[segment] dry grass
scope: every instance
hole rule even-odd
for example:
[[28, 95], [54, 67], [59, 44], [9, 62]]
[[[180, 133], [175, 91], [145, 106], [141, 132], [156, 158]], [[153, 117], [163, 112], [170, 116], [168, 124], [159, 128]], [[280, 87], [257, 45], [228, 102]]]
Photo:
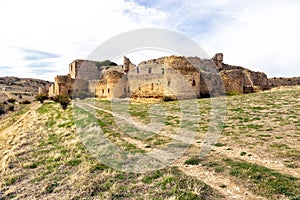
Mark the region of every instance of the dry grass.
[[[299, 105], [300, 95], [300, 87], [289, 87], [260, 93], [227, 97], [226, 118], [223, 124], [224, 128], [216, 143], [212, 144], [213, 150], [210, 154], [203, 158], [198, 157], [203, 140], [212, 120], [210, 99], [202, 99], [198, 100], [200, 115], [195, 127], [194, 121], [182, 121], [181, 114], [182, 110], [177, 102], [166, 102], [149, 104], [144, 102], [136, 102], [129, 104], [128, 111], [131, 121], [121, 117], [126, 114], [122, 108], [111, 108], [111, 102], [103, 100], [97, 100], [95, 106], [102, 109], [95, 112], [96, 116], [91, 116], [89, 112], [93, 108], [86, 105], [74, 112], [82, 112], [77, 122], [79, 126], [89, 123], [89, 119], [95, 120], [101, 127], [106, 137], [116, 145], [126, 151], [136, 153], [149, 152], [163, 147], [173, 139], [180, 127], [186, 130], [192, 130], [197, 132], [194, 142], [181, 159], [165, 169], [145, 174], [124, 172], [117, 171], [99, 162], [88, 152], [79, 139], [73, 119], [73, 112], [71, 106], [64, 112], [58, 104], [49, 102], [43, 105], [36, 104], [26, 105], [20, 111], [1, 121], [0, 130], [0, 147], [1, 191], [2, 199], [153, 199], [216, 199], [221, 198], [220, 192], [225, 198], [254, 199], [297, 199], [300, 195], [299, 186], [300, 160], [300, 109]], [[157, 135], [149, 127], [155, 115], [160, 116], [162, 112], [161, 121], [162, 127]], [[147, 111], [156, 104], [162, 108], [163, 112]], [[118, 111], [119, 116], [113, 116], [111, 111]]]

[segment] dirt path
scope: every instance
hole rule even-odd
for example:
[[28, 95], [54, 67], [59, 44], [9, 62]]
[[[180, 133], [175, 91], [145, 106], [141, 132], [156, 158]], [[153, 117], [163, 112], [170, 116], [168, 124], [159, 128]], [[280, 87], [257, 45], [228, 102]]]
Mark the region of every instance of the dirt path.
[[[292, 169], [285, 166], [283, 162], [277, 159], [276, 160], [270, 156], [271, 157], [266, 157], [266, 154], [259, 155], [249, 149], [240, 148], [234, 147], [235, 148], [229, 151], [225, 149], [227, 148], [219, 148], [215, 147], [214, 150], [213, 154], [218, 155], [218, 157], [227, 157], [233, 159], [240, 159], [250, 163], [257, 164], [277, 171], [284, 174], [290, 175], [297, 178], [300, 178], [300, 169], [296, 168]], [[247, 154], [252, 156], [240, 156], [241, 151], [242, 152], [247, 152]], [[299, 164], [299, 161], [295, 161], [298, 162]]]
[[200, 165], [182, 165], [178, 168], [188, 175], [191, 176], [195, 177], [200, 180], [204, 182], [213, 188], [222, 193], [225, 197], [225, 199], [236, 199], [249, 200], [247, 199], [256, 200], [260, 200], [265, 199], [265, 198], [258, 196], [255, 195], [245, 188], [240, 185], [238, 185], [229, 179], [229, 178], [219, 174], [212, 171], [210, 171]]
[[[180, 158], [176, 165], [179, 166], [182, 171], [188, 175], [195, 177], [203, 181], [215, 189], [221, 192], [228, 199], [264, 199], [263, 197], [257, 196], [252, 193], [247, 189], [241, 186], [234, 183], [230, 178], [220, 174], [216, 173], [205, 168], [199, 165], [195, 166], [187, 166], [183, 164], [185, 160]], [[299, 173], [299, 169], [292, 169], [285, 166], [282, 161], [271, 157], [266, 157], [266, 152], [260, 156], [254, 151], [250, 149], [241, 148], [236, 145], [232, 145], [232, 148], [229, 152], [228, 147], [214, 147], [214, 151], [212, 153], [218, 157], [227, 157], [233, 159], [240, 159], [250, 163], [257, 164], [280, 172], [284, 174], [290, 175], [295, 177], [300, 178]], [[90, 108], [95, 109], [111, 114], [116, 117], [126, 121], [126, 122], [139, 128], [144, 128], [134, 121], [123, 116], [101, 108], [96, 107], [86, 103], [85, 106], [88, 106]], [[123, 139], [130, 143], [135, 144], [138, 148], [145, 149], [145, 145], [142, 141], [134, 139], [125, 136], [126, 134], [122, 133], [125, 137]], [[195, 143], [195, 147], [200, 151], [201, 144]], [[247, 152], [247, 154], [252, 156], [241, 156], [240, 153], [242, 152]], [[226, 187], [219, 187], [226, 184]]]
[[[219, 191], [228, 199], [265, 199], [262, 197], [256, 196], [247, 190], [247, 189], [237, 185], [230, 180], [229, 178], [208, 170], [200, 165], [194, 166], [189, 166], [183, 165], [184, 161], [188, 158], [182, 158], [174, 164], [180, 167], [178, 168], [189, 176], [193, 176], [209, 185], [215, 189]], [[86, 105], [90, 108], [99, 110], [105, 112], [117, 117], [123, 119], [130, 124], [139, 127], [136, 122], [125, 117], [114, 113], [110, 111], [87, 104], [81, 105], [79, 106], [83, 109], [87, 110]], [[129, 137], [126, 137], [124, 132], [124, 137], [123, 139], [133, 144], [142, 149], [145, 149], [145, 145], [142, 141], [133, 139]], [[225, 188], [219, 187], [226, 184]]]

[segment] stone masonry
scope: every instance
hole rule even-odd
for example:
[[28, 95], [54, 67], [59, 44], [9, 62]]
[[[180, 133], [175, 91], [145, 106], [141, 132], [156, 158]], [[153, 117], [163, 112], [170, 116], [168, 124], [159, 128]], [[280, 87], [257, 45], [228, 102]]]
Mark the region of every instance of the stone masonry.
[[75, 60], [69, 66], [69, 74], [65, 76], [59, 76], [55, 77], [55, 83], [49, 89], [49, 95], [72, 95], [83, 91], [92, 93], [99, 98], [161, 98], [168, 96], [174, 99], [178, 99], [197, 98], [218, 95], [224, 95], [224, 91], [228, 94], [234, 93], [237, 94], [250, 93], [269, 89], [267, 76], [261, 72], [255, 72], [239, 66], [228, 65], [223, 63], [223, 53], [218, 53], [211, 59], [202, 59], [195, 57], [169, 56], [142, 62], [138, 65], [131, 63], [130, 59], [125, 57], [123, 65], [109, 66], [102, 66], [101, 62], [81, 60]]

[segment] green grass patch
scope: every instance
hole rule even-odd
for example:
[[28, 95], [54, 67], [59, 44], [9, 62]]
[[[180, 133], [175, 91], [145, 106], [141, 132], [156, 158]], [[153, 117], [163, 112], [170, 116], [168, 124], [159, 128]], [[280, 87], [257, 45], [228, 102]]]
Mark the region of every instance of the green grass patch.
[[300, 188], [296, 186], [298, 185], [299, 179], [291, 176], [282, 174], [278, 172], [259, 165], [243, 162], [234, 161], [230, 159], [225, 159], [223, 160], [230, 168], [229, 175], [236, 177], [250, 183], [251, 184], [250, 188], [257, 194], [262, 195], [269, 198], [274, 197], [277, 195], [284, 195], [290, 198], [294, 198], [300, 195]]

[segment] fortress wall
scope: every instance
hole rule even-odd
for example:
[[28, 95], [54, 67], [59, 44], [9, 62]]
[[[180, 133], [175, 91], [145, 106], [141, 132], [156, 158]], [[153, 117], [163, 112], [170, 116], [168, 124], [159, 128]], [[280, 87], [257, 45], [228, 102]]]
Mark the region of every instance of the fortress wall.
[[107, 82], [106, 80], [102, 80], [98, 82], [96, 89], [96, 94], [95, 92], [96, 97], [102, 98], [106, 98], [107, 96]]
[[89, 91], [96, 94], [96, 89], [98, 85], [99, 81], [100, 80], [91, 80], [89, 81], [88, 82], [88, 87]]
[[271, 88], [283, 86], [289, 86], [300, 85], [300, 77], [288, 78], [280, 78], [282, 77], [278, 78], [274, 77], [275, 78], [269, 78], [268, 80], [270, 89]]
[[55, 86], [56, 85], [52, 84], [51, 85], [49, 88], [49, 94], [48, 92], [49, 97], [51, 97], [55, 96]]
[[[154, 96], [153, 91], [155, 91], [155, 86], [163, 85], [163, 87], [159, 87], [162, 92], [157, 92], [159, 97], [165, 91], [169, 91], [167, 95], [172, 95], [177, 94], [179, 98], [192, 98], [189, 96], [200, 97], [200, 75], [198, 70], [186, 58], [177, 56], [168, 57], [150, 60], [139, 64], [139, 73], [135, 72], [143, 82], [146, 87], [140, 92], [137, 93], [141, 96], [145, 96], [149, 95]], [[150, 88], [151, 90], [150, 92], [145, 88]], [[152, 85], [154, 85], [154, 89], [152, 89]], [[145, 94], [141, 93], [144, 92]], [[151, 85], [151, 87], [148, 86]]]
[[244, 78], [244, 74], [242, 71], [238, 70], [230, 70], [226, 71], [222, 71], [220, 74], [222, 78], [225, 89], [225, 91], [227, 94], [230, 93], [234, 93], [243, 94]]
[[97, 80], [99, 79], [101, 74], [101, 70], [98, 69], [97, 62], [93, 61], [83, 60], [74, 60], [69, 66], [69, 73], [72, 79], [77, 79], [75, 78], [90, 80]]
[[67, 76], [56, 76], [54, 81], [55, 81], [56, 84], [69, 82], [71, 79], [70, 75], [65, 75]]
[[254, 86], [258, 86], [261, 90], [268, 90], [269, 88], [269, 82], [266, 74], [261, 72], [256, 72], [250, 71], [250, 76]]
[[200, 97], [204, 97], [215, 96], [224, 95], [224, 90], [225, 90], [222, 78], [219, 73], [207, 72], [201, 72], [200, 77]]

